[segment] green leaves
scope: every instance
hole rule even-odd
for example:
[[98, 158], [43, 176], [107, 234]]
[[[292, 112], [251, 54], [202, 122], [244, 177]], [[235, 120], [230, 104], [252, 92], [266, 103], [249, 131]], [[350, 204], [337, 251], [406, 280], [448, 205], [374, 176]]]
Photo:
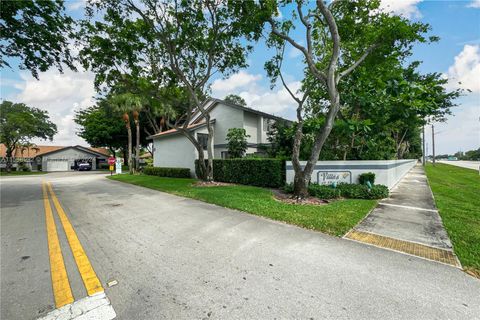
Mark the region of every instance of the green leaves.
[[68, 47], [68, 41], [72, 31], [73, 20], [64, 13], [63, 0], [48, 1], [32, 0], [30, 1], [2, 1], [1, 5], [0, 16], [1, 39], [0, 46], [0, 67], [10, 66], [5, 59], [6, 57], [19, 59], [19, 68], [29, 70], [34, 77], [38, 79], [38, 73], [48, 70], [51, 66], [55, 66], [61, 73], [63, 69], [63, 64], [75, 71], [70, 51]]
[[18, 142], [27, 142], [34, 138], [47, 139], [52, 140], [57, 131], [56, 125], [50, 121], [47, 111], [36, 108], [29, 107], [22, 103], [15, 103], [8, 101], [3, 101], [0, 105], [0, 142], [6, 145], [7, 149], [11, 149], [15, 147]]
[[247, 149], [247, 138], [251, 136], [246, 134], [246, 130], [242, 128], [230, 128], [227, 133], [226, 139], [228, 146], [227, 146], [230, 159], [231, 158], [239, 158], [243, 157]]

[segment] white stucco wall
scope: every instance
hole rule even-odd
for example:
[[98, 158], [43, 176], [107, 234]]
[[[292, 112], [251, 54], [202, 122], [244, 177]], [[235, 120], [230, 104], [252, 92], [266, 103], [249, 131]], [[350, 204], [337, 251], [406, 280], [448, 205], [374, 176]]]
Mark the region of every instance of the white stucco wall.
[[258, 133], [258, 120], [259, 116], [250, 112], [244, 111], [244, 122], [243, 127], [245, 130], [247, 135], [251, 136], [247, 138], [247, 142], [256, 144], [260, 142], [259, 141], [257, 137]]
[[215, 128], [214, 137], [214, 144], [218, 144], [222, 145], [227, 143], [226, 138], [227, 133], [229, 128], [243, 128], [243, 120], [244, 122], [243, 110], [222, 104], [218, 104], [211, 110], [210, 114], [212, 120], [215, 119], [214, 130]]
[[[406, 173], [417, 163], [417, 159], [409, 159], [407, 160], [376, 160], [340, 161], [318, 161], [312, 174], [311, 181], [317, 183], [323, 183], [323, 178], [325, 174], [339, 174], [345, 177], [343, 182], [345, 182], [358, 183], [358, 178], [361, 173], [371, 172], [375, 173], [375, 184], [381, 184], [385, 185], [391, 189], [395, 186]], [[287, 183], [293, 182], [294, 172], [292, 164], [289, 160], [286, 164], [286, 179]], [[301, 165], [304, 166], [307, 162], [302, 160]]]
[[157, 167], [169, 167], [190, 168], [193, 177], [195, 169], [194, 162], [196, 158], [196, 152], [193, 145], [186, 137], [181, 134], [174, 134], [172, 135], [163, 137], [159, 139], [154, 139], [153, 144], [154, 148], [153, 165]]

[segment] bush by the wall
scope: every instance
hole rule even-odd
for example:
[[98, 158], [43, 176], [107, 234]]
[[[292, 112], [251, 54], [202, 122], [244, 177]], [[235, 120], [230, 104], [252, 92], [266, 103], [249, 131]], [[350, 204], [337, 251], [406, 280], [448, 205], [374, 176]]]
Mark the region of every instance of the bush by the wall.
[[294, 187], [293, 183], [288, 183], [286, 184], [281, 188], [284, 192], [289, 194], [293, 193], [294, 189]]
[[99, 163], [99, 165], [98, 169], [104, 170], [108, 170], [110, 166], [108, 163]]
[[[244, 158], [242, 159], [213, 159], [213, 177], [215, 181], [265, 187], [272, 187], [277, 188], [285, 185], [285, 161], [277, 159], [254, 159]], [[198, 176], [199, 169], [198, 160], [196, 160], [195, 164], [197, 175]]]
[[337, 185], [337, 188], [340, 192], [342, 197], [348, 198], [359, 199], [365, 199], [367, 196], [368, 192], [368, 188], [366, 185], [356, 184], [341, 183]]
[[341, 183], [337, 187], [340, 191], [342, 197], [348, 198], [359, 199], [380, 199], [388, 197], [389, 193], [388, 187], [381, 185], [374, 185], [370, 190], [366, 185]]
[[387, 198], [389, 195], [389, 190], [387, 186], [383, 185], [373, 185], [368, 194], [368, 199], [380, 199]]
[[363, 185], [368, 183], [366, 182], [368, 181], [373, 185], [375, 181], [375, 173], [369, 172], [365, 173], [363, 173], [359, 175], [359, 184]]
[[339, 198], [340, 196], [340, 190], [330, 187], [332, 186], [321, 185], [313, 183], [309, 185], [308, 190], [309, 194], [318, 198], [323, 199], [332, 199]]
[[[370, 190], [366, 185], [342, 183], [338, 184], [336, 188], [329, 186], [312, 183], [308, 186], [308, 191], [311, 196], [317, 197], [321, 199], [333, 199], [341, 197], [355, 199], [380, 199], [388, 197], [389, 193], [388, 187], [381, 185], [373, 185]], [[282, 188], [283, 191], [287, 193], [293, 193], [293, 183], [285, 184]]]
[[149, 175], [151, 175], [163, 177], [184, 178], [190, 178], [190, 169], [188, 168], [182, 168], [160, 167], [152, 167], [148, 166], [143, 169], [143, 173]]

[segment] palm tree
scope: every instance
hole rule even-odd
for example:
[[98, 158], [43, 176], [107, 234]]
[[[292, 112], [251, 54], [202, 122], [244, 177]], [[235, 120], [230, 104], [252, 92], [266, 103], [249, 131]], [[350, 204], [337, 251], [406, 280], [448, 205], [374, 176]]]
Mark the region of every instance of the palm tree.
[[143, 103], [142, 99], [138, 96], [134, 96], [132, 94], [129, 98], [130, 105], [132, 106], [132, 114], [133, 116], [136, 129], [136, 136], [135, 157], [135, 170], [139, 171], [140, 143], [140, 127], [139, 114], [141, 110], [142, 112], [143, 107]]
[[[116, 109], [122, 112], [122, 118], [124, 121], [127, 129], [128, 139], [128, 158], [129, 172], [133, 173], [138, 170], [139, 164], [140, 142], [140, 130], [139, 113], [143, 107], [143, 102], [142, 98], [137, 95], [129, 93], [126, 93], [117, 95], [112, 98], [112, 102]], [[132, 114], [133, 118], [136, 128], [136, 135], [135, 158], [135, 163], [133, 163], [132, 150], [132, 135], [130, 119], [130, 113]]]
[[131, 175], [134, 171], [132, 163], [132, 136], [130, 118], [129, 113], [133, 110], [129, 100], [128, 94], [120, 94], [112, 97], [110, 102], [114, 107], [118, 111], [122, 112], [122, 118], [125, 124], [127, 130], [128, 142], [128, 162], [129, 172]]

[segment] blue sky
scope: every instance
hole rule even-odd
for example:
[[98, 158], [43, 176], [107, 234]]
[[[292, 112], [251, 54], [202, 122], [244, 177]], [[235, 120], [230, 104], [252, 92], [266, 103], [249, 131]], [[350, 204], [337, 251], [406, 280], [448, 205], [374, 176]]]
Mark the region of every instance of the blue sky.
[[[436, 124], [436, 153], [453, 153], [460, 150], [464, 151], [480, 147], [480, 0], [468, 1], [383, 0], [383, 6], [388, 10], [412, 19], [429, 23], [432, 27], [431, 35], [438, 35], [442, 39], [436, 44], [415, 46], [412, 59], [424, 61], [420, 68], [421, 72], [442, 72], [452, 80], [450, 85], [452, 89], [460, 80], [463, 87], [474, 91], [456, 101], [461, 105], [453, 110], [454, 116], [450, 117], [446, 123]], [[73, 121], [74, 110], [92, 105], [94, 101], [93, 76], [90, 72], [75, 72], [67, 71], [63, 74], [53, 69], [41, 74], [38, 82], [26, 72], [15, 69], [2, 69], [0, 94], [1, 98], [31, 105], [49, 110], [52, 118], [60, 129], [53, 142], [47, 142], [55, 145], [87, 144], [74, 134], [77, 129]], [[258, 43], [249, 58], [249, 67], [226, 79], [217, 79], [212, 82], [212, 93], [215, 97], [222, 98], [229, 93], [236, 93], [243, 97], [251, 107], [278, 115], [293, 119], [295, 105], [287, 93], [279, 86], [270, 91], [269, 82], [263, 69], [264, 62], [271, 54], [262, 43]], [[294, 49], [288, 48], [286, 52], [287, 60], [284, 64], [284, 70], [287, 80], [294, 89], [298, 84], [303, 66], [300, 57]], [[69, 13], [75, 18], [82, 16], [84, 1], [67, 1], [66, 6]], [[426, 134], [430, 138], [430, 127]], [[36, 141], [40, 144], [46, 142]]]

